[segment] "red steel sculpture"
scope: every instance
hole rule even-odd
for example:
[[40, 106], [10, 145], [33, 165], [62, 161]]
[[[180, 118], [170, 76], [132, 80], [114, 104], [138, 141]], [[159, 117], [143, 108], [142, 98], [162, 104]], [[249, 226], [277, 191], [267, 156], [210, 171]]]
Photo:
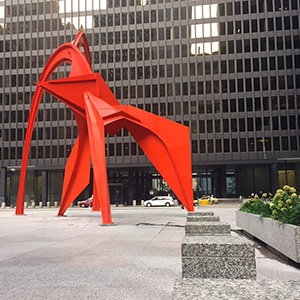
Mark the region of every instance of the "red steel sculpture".
[[[78, 136], [68, 159], [65, 169], [61, 205], [57, 215], [62, 216], [69, 206], [90, 182], [90, 168], [92, 159], [94, 179], [93, 206], [93, 211], [99, 211], [101, 206], [103, 224], [112, 224], [105, 154], [105, 132], [112, 136], [125, 126], [144, 152], [187, 210], [194, 211], [193, 200], [191, 159], [189, 131], [188, 127], [147, 112], [129, 105], [120, 105], [99, 73], [92, 73], [90, 53], [86, 36], [80, 30], [73, 42], [64, 44], [58, 48], [48, 61], [40, 77], [32, 102], [25, 139], [16, 210], [17, 215], [24, 214], [25, 180], [31, 139], [40, 101], [44, 90], [70, 107], [77, 123], [78, 131]], [[68, 78], [49, 81], [51, 74], [63, 63], [71, 64], [71, 70]], [[83, 45], [84, 55], [79, 49]]]

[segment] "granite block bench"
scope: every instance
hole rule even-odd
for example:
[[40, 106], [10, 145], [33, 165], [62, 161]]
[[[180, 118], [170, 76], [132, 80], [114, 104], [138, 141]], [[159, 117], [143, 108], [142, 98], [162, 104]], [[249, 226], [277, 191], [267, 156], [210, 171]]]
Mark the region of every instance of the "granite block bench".
[[213, 235], [230, 235], [231, 233], [231, 228], [229, 224], [224, 222], [187, 222], [185, 228], [185, 235], [188, 236], [194, 236]]
[[210, 215], [206, 216], [187, 216], [187, 222], [218, 222], [220, 221], [220, 217], [218, 216], [213, 216]]
[[253, 243], [243, 237], [237, 236], [184, 236], [182, 242], [181, 248], [182, 264], [182, 278], [202, 278], [245, 279], [256, 279], [255, 253]]
[[188, 214], [186, 215], [191, 216], [213, 216], [214, 214], [214, 212], [205, 212], [195, 211], [193, 212], [188, 212]]

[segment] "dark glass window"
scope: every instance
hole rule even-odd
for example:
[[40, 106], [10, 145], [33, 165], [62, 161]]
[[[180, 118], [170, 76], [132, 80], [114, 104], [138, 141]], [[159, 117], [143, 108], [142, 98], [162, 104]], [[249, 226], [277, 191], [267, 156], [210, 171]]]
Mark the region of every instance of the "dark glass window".
[[253, 20], [251, 20], [251, 32], [254, 33], [258, 31], [257, 20], [255, 19]]
[[274, 37], [269, 37], [271, 38], [268, 38], [269, 47], [269, 51], [275, 50], [275, 42]]
[[266, 0], [267, 2], [267, 10], [268, 12], [272, 12], [273, 10], [273, 0]]
[[262, 120], [259, 116], [259, 118], [255, 118], [255, 127], [256, 131], [261, 131], [262, 129]]
[[261, 38], [260, 41], [260, 50], [262, 51], [266, 51], [267, 49], [267, 45], [266, 47], [267, 42], [266, 44], [266, 38]]
[[251, 60], [249, 59], [245, 59], [244, 63], [245, 61], [245, 72], [251, 72]]
[[238, 140], [236, 139], [232, 139], [232, 146], [231, 144], [232, 148], [232, 152], [238, 152]]
[[296, 129], [296, 117], [294, 116], [289, 116], [289, 128], [292, 129]]
[[227, 34], [231, 35], [232, 33], [233, 35], [233, 22], [227, 22]]
[[220, 25], [220, 35], [226, 35], [225, 22], [221, 22]]
[[229, 139], [225, 139], [223, 140], [224, 142], [224, 152], [230, 152], [230, 148]]
[[265, 19], [261, 19], [260, 18], [259, 23], [260, 32], [265, 32], [266, 30], [266, 24]]
[[253, 105], [252, 98], [247, 98], [246, 101], [246, 106], [247, 112], [253, 111]]
[[282, 137], [282, 150], [289, 150], [288, 143], [288, 137]]
[[245, 123], [245, 119], [243, 118], [239, 118], [239, 131], [241, 132], [245, 132], [246, 128]]
[[276, 70], [276, 62], [275, 57], [269, 57], [269, 62], [270, 70]]
[[282, 30], [282, 21], [281, 17], [276, 17], [276, 23], [275, 21], [276, 25], [276, 30]]
[[278, 117], [272, 117], [272, 126], [273, 130], [279, 130], [279, 124]]
[[257, 58], [253, 58], [253, 69], [254, 73], [255, 71], [259, 71], [259, 59]]
[[238, 59], [237, 62], [237, 72], [243, 72], [243, 60], [242, 59]]
[[258, 52], [258, 39], [252, 39], [252, 51], [254, 52]]
[[244, 33], [249, 33], [250, 32], [249, 21], [250, 20], [244, 20], [243, 23], [243, 28], [244, 32], [243, 30]]
[[233, 7], [232, 2], [228, 2], [230, 3], [227, 3], [227, 15], [230, 15], [228, 16], [233, 15]]
[[290, 17], [284, 17], [284, 30], [290, 30], [291, 28]]
[[243, 50], [242, 45], [242, 40], [237, 40], [236, 43], [236, 52], [238, 53], [242, 53]]
[[254, 129], [253, 118], [247, 118], [247, 130], [249, 131], [253, 131]]
[[274, 31], [274, 19], [272, 18], [268, 18], [268, 31]]
[[243, 14], [249, 14], [249, 4], [248, 6], [249, 1], [243, 1]]
[[276, 151], [280, 151], [280, 146], [279, 137], [274, 137], [273, 140], [273, 150]]
[[245, 39], [244, 42], [244, 52], [250, 52], [250, 40], [249, 39]]
[[227, 99], [223, 99], [222, 102], [222, 111], [223, 113], [227, 113], [228, 111], [228, 100]]
[[230, 112], [236, 112], [236, 99], [230, 99]]
[[292, 19], [292, 25], [293, 29], [299, 29], [299, 23], [298, 16], [293, 16]]
[[240, 151], [242, 152], [246, 152], [246, 139], [244, 138], [242, 138], [238, 141], [240, 141]]
[[225, 4], [224, 3], [220, 3], [219, 6], [219, 12], [220, 16], [225, 16]]
[[206, 140], [200, 140], [200, 153], [206, 153]]
[[237, 119], [231, 119], [231, 132], [237, 132]]

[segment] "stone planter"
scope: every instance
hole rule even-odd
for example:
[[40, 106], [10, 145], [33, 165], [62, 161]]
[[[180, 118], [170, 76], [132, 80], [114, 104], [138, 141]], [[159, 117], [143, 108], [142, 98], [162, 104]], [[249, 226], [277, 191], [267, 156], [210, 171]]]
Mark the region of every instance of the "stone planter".
[[244, 212], [238, 211], [236, 213], [236, 224], [246, 232], [260, 240], [292, 260], [298, 263], [300, 262], [300, 227], [295, 225], [283, 224], [275, 220], [268, 218], [261, 218], [260, 216]]

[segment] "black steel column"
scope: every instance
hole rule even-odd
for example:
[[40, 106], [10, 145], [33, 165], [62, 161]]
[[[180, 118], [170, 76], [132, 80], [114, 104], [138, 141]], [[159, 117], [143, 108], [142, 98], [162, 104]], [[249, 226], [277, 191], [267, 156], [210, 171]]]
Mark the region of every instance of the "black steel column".
[[42, 205], [45, 206], [47, 205], [48, 197], [48, 171], [42, 171]]
[[134, 182], [133, 169], [131, 168], [132, 169], [128, 169], [128, 201], [130, 201], [130, 202], [134, 200], [138, 200], [136, 199], [134, 199]]
[[220, 177], [219, 175], [220, 180], [221, 192], [221, 197], [219, 198], [227, 198], [227, 194], [226, 179], [226, 167], [225, 165], [221, 165], [220, 168]]
[[5, 202], [7, 206], [8, 203], [6, 203], [7, 190], [7, 167], [1, 167], [1, 177], [0, 194], [0, 205], [3, 202]]

